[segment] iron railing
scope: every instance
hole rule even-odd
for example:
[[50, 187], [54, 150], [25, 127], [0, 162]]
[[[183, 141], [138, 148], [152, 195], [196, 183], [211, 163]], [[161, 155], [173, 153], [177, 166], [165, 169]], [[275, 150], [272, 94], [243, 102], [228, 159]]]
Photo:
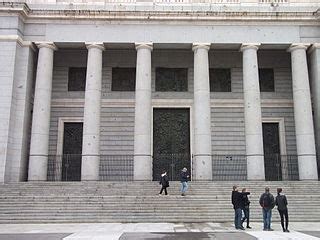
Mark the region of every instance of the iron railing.
[[[213, 181], [220, 181], [247, 180], [247, 155], [212, 155], [212, 161]], [[265, 180], [270, 181], [295, 180], [299, 180], [298, 163], [298, 157], [299, 156], [295, 155], [264, 154], [264, 158]]]
[[100, 166], [99, 170], [100, 180], [103, 181], [132, 181], [133, 179], [133, 167], [134, 155], [101, 155], [100, 158]]
[[[81, 181], [81, 168], [82, 154], [65, 154], [63, 155], [49, 155], [48, 158], [47, 177], [48, 181]], [[133, 155], [99, 155], [99, 181], [133, 181]]]
[[246, 180], [247, 178], [247, 165], [246, 156], [244, 155], [212, 155], [212, 164], [213, 180], [216, 181], [221, 181], [242, 180]]
[[[209, 155], [212, 159], [212, 163], [213, 181], [235, 181], [247, 180], [247, 155], [227, 155]], [[99, 181], [132, 181], [134, 168], [134, 155], [99, 155], [100, 166], [99, 167]], [[63, 155], [48, 155], [48, 166], [47, 177], [48, 181], [77, 181], [81, 180], [81, 154], [67, 154]], [[282, 181], [299, 180], [298, 161], [298, 155], [292, 155], [266, 154], [264, 157], [264, 164], [266, 180], [275, 181]], [[157, 181], [160, 177], [161, 171], [165, 169], [168, 173], [169, 179], [174, 181], [179, 179], [180, 172], [183, 167], [187, 167], [190, 172], [190, 176], [192, 176], [192, 165], [196, 166], [197, 155], [190, 156], [189, 154], [158, 154], [150, 157], [153, 163], [153, 180]]]
[[155, 154], [153, 157], [153, 180], [158, 181], [160, 178], [162, 171], [166, 170], [170, 181], [178, 181], [180, 180], [180, 176], [181, 170], [185, 167], [187, 168], [190, 173], [191, 169], [191, 158], [190, 154], [180, 153], [176, 153], [172, 154]]

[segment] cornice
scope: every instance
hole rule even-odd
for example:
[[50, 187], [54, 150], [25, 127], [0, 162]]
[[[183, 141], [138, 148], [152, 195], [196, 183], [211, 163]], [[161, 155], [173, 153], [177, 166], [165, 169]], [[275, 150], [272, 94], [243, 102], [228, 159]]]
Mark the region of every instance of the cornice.
[[31, 11], [31, 10], [27, 4], [26, 3], [12, 2], [2, 2], [0, 6], [0, 13], [15, 13], [23, 17], [24, 18], [28, 17]]
[[231, 21], [256, 21], [289, 21], [320, 21], [320, 14], [319, 10], [313, 12], [311, 11], [250, 11], [246, 10], [232, 11], [217, 10], [205, 11], [195, 11], [187, 10], [183, 11], [163, 10], [129, 11], [130, 10], [117, 11], [113, 11], [101, 9], [80, 10], [78, 9], [31, 9], [26, 3], [10, 3], [4, 2], [0, 7], [0, 14], [6, 14], [15, 13], [20, 15], [29, 20], [91, 20], [112, 20], [117, 21], [121, 20], [132, 21], [136, 20], [139, 21], [144, 20], [149, 22], [154, 21], [212, 21], [216, 20]]

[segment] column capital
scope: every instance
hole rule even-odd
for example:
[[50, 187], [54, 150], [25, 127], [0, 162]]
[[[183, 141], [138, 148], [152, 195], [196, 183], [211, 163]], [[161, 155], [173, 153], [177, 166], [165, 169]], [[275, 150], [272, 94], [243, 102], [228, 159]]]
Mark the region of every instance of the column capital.
[[192, 47], [192, 51], [194, 51], [198, 49], [204, 49], [208, 51], [209, 51], [211, 44], [209, 43], [193, 43]]
[[41, 48], [49, 48], [55, 51], [58, 50], [58, 49], [54, 43], [52, 42], [35, 42], [36, 46], [40, 49]]
[[152, 51], [153, 49], [153, 43], [151, 42], [147, 42], [149, 43], [135, 43], [135, 46], [136, 50], [141, 49], [148, 49]]
[[314, 50], [319, 49], [320, 49], [320, 43], [315, 43], [313, 44], [312, 44], [308, 50], [308, 53], [312, 53]]
[[291, 52], [298, 49], [302, 49], [306, 50], [310, 45], [309, 43], [292, 43], [288, 49], [286, 50], [289, 52]]
[[244, 50], [251, 49], [258, 50], [261, 44], [259, 43], [242, 43], [241, 48], [240, 46], [240, 51], [243, 52]]
[[86, 42], [85, 45], [86, 43], [86, 48], [88, 49], [95, 48], [100, 49], [102, 51], [106, 50], [105, 49], [104, 45], [103, 43], [95, 42]]

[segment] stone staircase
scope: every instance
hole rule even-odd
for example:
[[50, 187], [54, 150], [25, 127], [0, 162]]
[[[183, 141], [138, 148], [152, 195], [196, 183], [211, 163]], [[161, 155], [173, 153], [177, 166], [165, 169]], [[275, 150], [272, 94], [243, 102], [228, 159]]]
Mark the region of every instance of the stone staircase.
[[[160, 185], [156, 182], [40, 182], [34, 183], [22, 182], [20, 183], [4, 184], [0, 185], [0, 223], [60, 223], [71, 222], [75, 223], [82, 222], [232, 222], [234, 214], [230, 199], [233, 182], [190, 182], [189, 189], [186, 197], [181, 197], [179, 193], [180, 182], [170, 182], [169, 196], [158, 196]], [[288, 199], [289, 205], [289, 220], [303, 222], [307, 221], [320, 222], [320, 182], [314, 181], [278, 182], [249, 181], [236, 183], [241, 187], [247, 187], [250, 192], [251, 210], [251, 221], [262, 221], [261, 210], [258, 202], [260, 195], [264, 190], [264, 186], [269, 186], [275, 196], [277, 187], [282, 187]], [[278, 221], [278, 212], [273, 210], [273, 220]]]

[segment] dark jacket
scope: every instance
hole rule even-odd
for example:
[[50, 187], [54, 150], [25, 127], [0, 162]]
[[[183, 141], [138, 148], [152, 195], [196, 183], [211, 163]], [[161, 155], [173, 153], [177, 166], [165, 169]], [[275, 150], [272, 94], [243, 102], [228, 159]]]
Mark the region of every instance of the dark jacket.
[[189, 173], [185, 172], [182, 171], [180, 175], [180, 181], [183, 182], [188, 182], [188, 174]]
[[243, 192], [241, 193], [241, 197], [240, 208], [243, 209], [248, 209], [249, 207], [250, 202], [248, 198], [248, 195], [250, 195], [250, 192]]
[[287, 204], [288, 206], [287, 200], [285, 195], [282, 195], [278, 194], [275, 201], [275, 205], [277, 206], [278, 210], [284, 211], [282, 210], [287, 210]]
[[235, 209], [241, 208], [242, 194], [237, 191], [232, 191], [232, 195], [231, 198], [234, 210]]
[[164, 187], [169, 187], [169, 180], [167, 175], [163, 175], [163, 177], [162, 175], [159, 183]]
[[265, 209], [273, 209], [275, 205], [275, 201], [273, 196], [272, 194], [268, 192], [269, 193], [263, 193], [260, 198], [259, 202], [261, 207]]

